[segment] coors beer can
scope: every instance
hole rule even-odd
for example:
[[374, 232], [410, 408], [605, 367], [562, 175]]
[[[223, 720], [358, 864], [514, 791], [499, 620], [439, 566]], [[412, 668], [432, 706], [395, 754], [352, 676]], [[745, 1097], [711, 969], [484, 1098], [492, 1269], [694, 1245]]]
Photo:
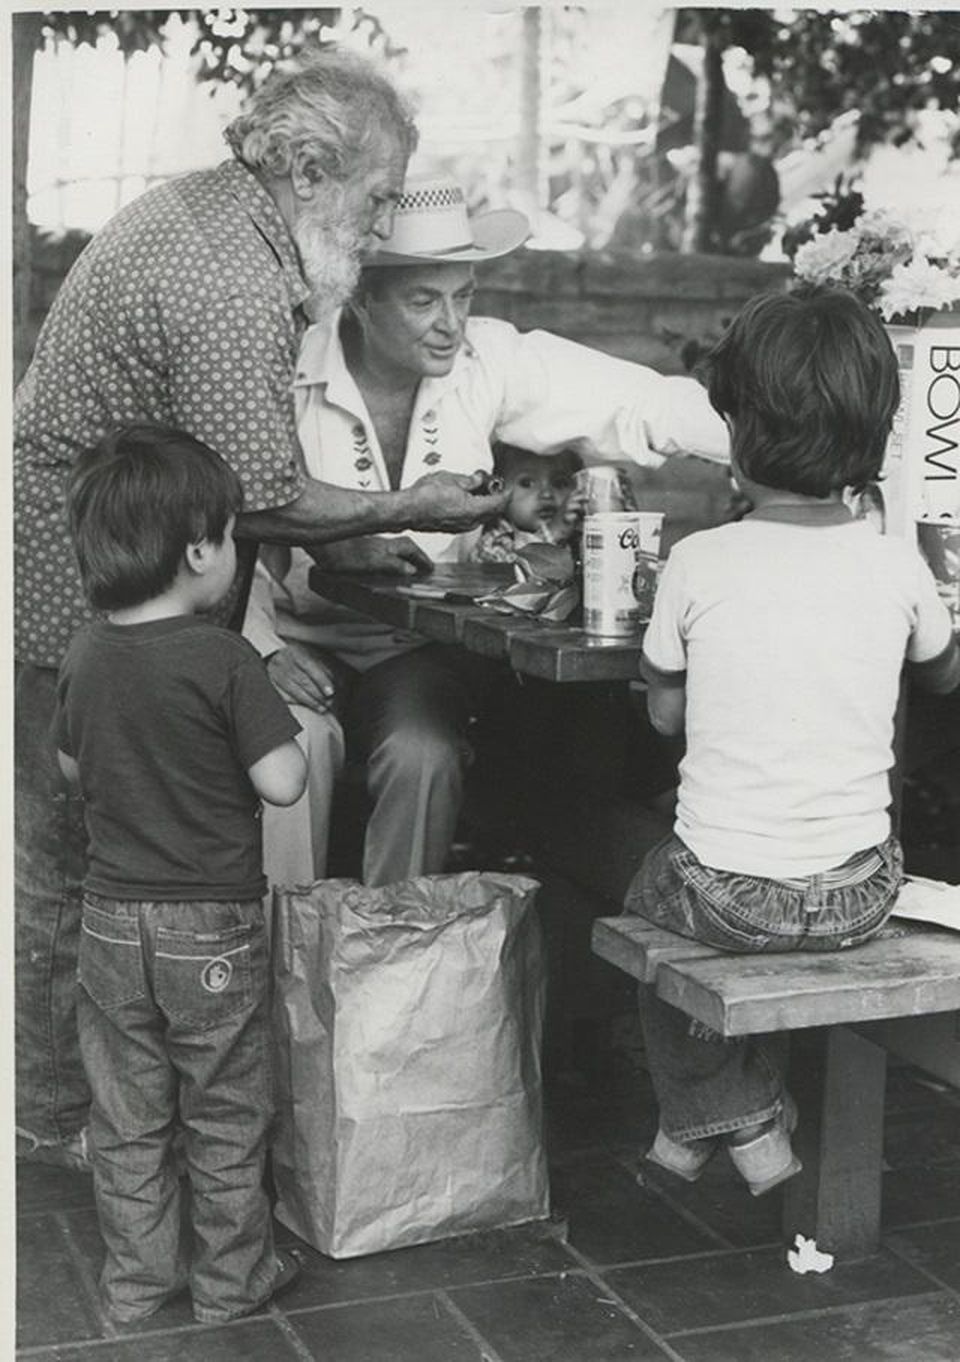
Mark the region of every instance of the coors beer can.
[[639, 607], [634, 591], [634, 581], [639, 543], [639, 515], [635, 512], [609, 512], [585, 516], [582, 539], [583, 581], [583, 615], [585, 632], [594, 635], [613, 637], [631, 636], [636, 632], [639, 622]]

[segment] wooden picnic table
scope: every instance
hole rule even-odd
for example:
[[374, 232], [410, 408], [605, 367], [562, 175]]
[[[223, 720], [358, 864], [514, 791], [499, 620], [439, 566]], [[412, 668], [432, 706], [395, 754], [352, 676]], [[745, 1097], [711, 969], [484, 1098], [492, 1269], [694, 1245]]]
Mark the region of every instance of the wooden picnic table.
[[631, 638], [598, 638], [573, 625], [544, 623], [535, 617], [498, 613], [494, 608], [478, 604], [476, 599], [514, 581], [512, 568], [505, 564], [440, 564], [431, 574], [416, 578], [330, 572], [314, 567], [309, 577], [311, 588], [327, 599], [356, 610], [402, 630], [413, 630], [437, 642], [456, 643], [479, 655], [506, 661], [516, 672], [554, 682], [623, 682], [638, 680], [643, 628], [642, 624]]

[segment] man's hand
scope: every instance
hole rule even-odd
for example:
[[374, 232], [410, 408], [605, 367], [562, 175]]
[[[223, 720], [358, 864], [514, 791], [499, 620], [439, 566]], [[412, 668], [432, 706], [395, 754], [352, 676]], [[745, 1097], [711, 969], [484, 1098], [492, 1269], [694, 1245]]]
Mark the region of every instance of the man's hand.
[[406, 577], [428, 573], [433, 570], [433, 563], [429, 556], [406, 536], [391, 537], [365, 536], [318, 546], [305, 546], [318, 566], [329, 571], [393, 575]]
[[436, 531], [457, 532], [469, 529], [484, 521], [494, 518], [503, 512], [509, 500], [509, 493], [502, 491], [487, 494], [484, 490], [487, 481], [486, 474], [479, 472], [469, 475], [441, 471], [422, 476], [406, 490], [409, 508], [407, 517], [409, 528], [424, 531]]
[[308, 650], [295, 642], [291, 642], [272, 655], [266, 663], [271, 682], [282, 698], [289, 704], [299, 704], [320, 712], [328, 711], [334, 698], [335, 688], [331, 675], [323, 663]]

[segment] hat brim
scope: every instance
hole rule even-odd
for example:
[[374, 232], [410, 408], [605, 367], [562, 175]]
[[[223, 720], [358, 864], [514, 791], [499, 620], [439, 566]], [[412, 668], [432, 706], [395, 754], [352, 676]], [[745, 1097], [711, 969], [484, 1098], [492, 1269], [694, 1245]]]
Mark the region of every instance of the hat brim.
[[493, 259], [508, 254], [523, 244], [531, 235], [530, 223], [524, 213], [511, 209], [500, 209], [477, 215], [469, 220], [474, 239], [470, 246], [448, 251], [416, 253], [395, 253], [386, 248], [365, 254], [362, 263], [366, 266], [397, 266], [436, 263], [470, 263]]

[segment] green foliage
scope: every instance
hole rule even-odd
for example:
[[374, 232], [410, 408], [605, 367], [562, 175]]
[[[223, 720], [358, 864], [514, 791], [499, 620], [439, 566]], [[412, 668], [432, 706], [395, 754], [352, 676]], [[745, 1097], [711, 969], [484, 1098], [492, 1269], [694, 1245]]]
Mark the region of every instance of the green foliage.
[[[320, 47], [323, 42], [323, 31], [337, 23], [341, 15], [340, 8], [213, 11], [193, 11], [198, 23], [199, 34], [192, 50], [203, 55], [200, 80], [232, 81], [249, 93], [263, 81], [277, 63], [286, 62], [312, 47]], [[353, 14], [353, 31], [362, 33], [370, 50], [387, 59], [400, 55], [404, 49], [394, 46], [379, 19], [358, 8]]]
[[960, 13], [944, 11], [917, 12], [886, 10], [814, 11], [714, 10], [681, 10], [678, 20], [678, 37], [685, 41], [699, 41], [705, 19], [721, 27], [726, 43], [743, 47], [753, 58], [755, 74], [770, 79], [776, 115], [774, 136], [781, 147], [821, 134], [838, 115], [852, 109], [860, 111], [858, 138], [861, 151], [876, 143], [903, 143], [912, 137], [912, 115], [924, 108], [955, 110], [960, 102]]
[[[113, 34], [125, 56], [164, 44], [164, 27], [172, 14], [195, 25], [196, 36], [190, 52], [201, 55], [200, 80], [233, 82], [250, 94], [277, 64], [323, 42], [323, 30], [334, 26], [342, 16], [340, 6], [315, 9], [210, 9], [78, 11], [52, 11], [42, 16], [41, 37], [74, 45], [95, 44], [103, 34]], [[353, 12], [353, 30], [362, 32], [369, 48], [388, 60], [404, 50], [393, 45], [380, 20], [359, 8]]]
[[848, 231], [857, 221], [864, 209], [864, 197], [840, 174], [831, 189], [812, 196], [819, 204], [810, 219], [785, 229], [781, 243], [784, 253], [792, 260], [800, 246], [817, 235], [825, 234], [831, 230]]
[[757, 73], [769, 75], [777, 88], [792, 90], [800, 136], [813, 136], [823, 131], [834, 117], [852, 108], [860, 111], [858, 136], [861, 148], [884, 142], [902, 143], [911, 137], [911, 114], [925, 108], [955, 109], [960, 98], [960, 18], [957, 14], [867, 10], [836, 14], [807, 13], [789, 25], [776, 24], [769, 46], [756, 54]]

